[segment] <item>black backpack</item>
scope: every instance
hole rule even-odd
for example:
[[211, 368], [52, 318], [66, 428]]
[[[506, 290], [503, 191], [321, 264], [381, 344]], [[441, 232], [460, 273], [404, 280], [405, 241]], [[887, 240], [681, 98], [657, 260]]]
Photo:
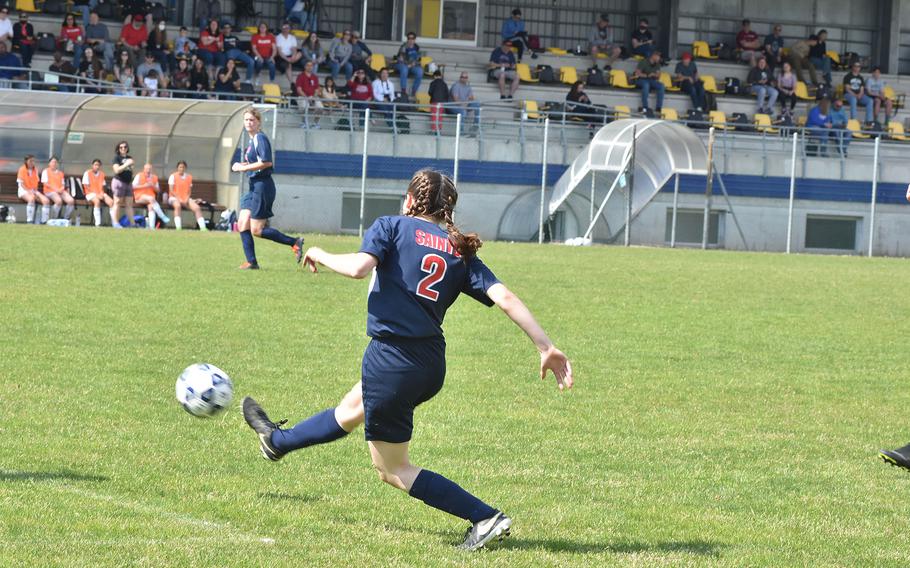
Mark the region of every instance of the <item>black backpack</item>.
[[832, 93], [831, 86], [826, 83], [823, 83], [817, 86], [816, 95], [816, 100], [827, 99], [832, 99]]
[[717, 48], [718, 58], [722, 60], [735, 60], [736, 56], [735, 49], [730, 45], [723, 43], [718, 43]]
[[691, 128], [698, 128], [703, 129], [707, 128], [705, 116], [703, 112], [696, 109], [688, 109], [686, 117], [687, 125]]
[[730, 95], [739, 95], [741, 90], [741, 84], [740, 79], [733, 77], [725, 77], [725, 94]]
[[37, 35], [37, 50], [41, 52], [47, 52], [52, 53], [56, 51], [56, 40], [54, 34], [43, 32], [38, 34]]
[[538, 65], [537, 68], [538, 78], [541, 83], [545, 83], [550, 84], [557, 83], [557, 79], [554, 72], [553, 68], [549, 65]]
[[154, 22], [165, 21], [167, 13], [165, 6], [156, 2], [148, 4], [148, 9], [152, 16]]
[[607, 83], [604, 77], [602, 70], [595, 66], [588, 69], [587, 74], [586, 83], [588, 87], [606, 87]]
[[749, 132], [754, 130], [754, 128], [750, 121], [748, 117], [745, 113], [732, 113], [730, 122], [735, 126], [736, 131], [742, 131]]

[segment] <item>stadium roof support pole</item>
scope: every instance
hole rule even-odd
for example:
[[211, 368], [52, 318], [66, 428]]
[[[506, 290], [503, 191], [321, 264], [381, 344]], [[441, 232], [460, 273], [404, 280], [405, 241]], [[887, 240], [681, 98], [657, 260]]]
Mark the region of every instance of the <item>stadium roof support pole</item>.
[[628, 187], [626, 191], [626, 215], [624, 231], [624, 246], [630, 246], [631, 237], [632, 205], [634, 182], [635, 160], [637, 141], [637, 123], [633, 128], [631, 143], [630, 162], [628, 166]]
[[364, 223], [365, 199], [365, 194], [367, 170], [368, 144], [368, 135], [370, 123], [370, 110], [368, 107], [365, 112], [363, 140], [362, 163], [361, 189], [360, 202], [359, 227], [358, 235], [361, 239], [363, 237]]
[[788, 220], [787, 229], [786, 255], [791, 253], [791, 241], [793, 218], [793, 213], [795, 193], [796, 157], [798, 142], [798, 132], [793, 132], [793, 139], [791, 157], [790, 187], [789, 194]]
[[670, 247], [675, 249], [676, 239], [678, 206], [679, 182], [679, 174], [677, 173], [674, 177], [674, 190], [672, 212]]
[[712, 193], [713, 175], [714, 166], [713, 159], [713, 152], [715, 140], [715, 128], [712, 126], [709, 131], [709, 135], [707, 151], [707, 169], [703, 225], [702, 242], [701, 247], [703, 250], [707, 249], [710, 221], [711, 197]]
[[596, 171], [591, 171], [591, 186], [590, 205], [590, 214], [589, 223], [594, 221], [594, 203], [595, 199], [596, 177]]
[[615, 177], [606, 195], [589, 225], [583, 236], [585, 238], [591, 238], [596, 221], [602, 213], [609, 199], [617, 186], [631, 159], [631, 154], [625, 161], [622, 168]]
[[542, 151], [542, 169], [541, 178], [540, 201], [539, 226], [538, 244], [543, 244], [543, 234], [545, 210], [546, 205], [545, 198], [546, 187], [547, 167], [548, 139], [550, 118], [546, 117], [544, 124], [544, 131]]
[[879, 134], [875, 139], [873, 166], [872, 184], [869, 229], [868, 256], [872, 258], [873, 251], [875, 224], [875, 214], [877, 195], [877, 185], [879, 158], [879, 149], [881, 137]]
[[456, 128], [454, 150], [453, 179], [453, 183], [457, 189], [458, 184], [459, 164], [459, 156], [462, 120], [462, 114], [458, 113], [456, 116]]

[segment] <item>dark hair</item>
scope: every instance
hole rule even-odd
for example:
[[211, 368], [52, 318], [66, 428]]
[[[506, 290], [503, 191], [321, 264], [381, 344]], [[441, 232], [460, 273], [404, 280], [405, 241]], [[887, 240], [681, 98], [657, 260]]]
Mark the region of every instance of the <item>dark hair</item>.
[[874, 66], [871, 70], [871, 72], [873, 72], [877, 71], [881, 72], [881, 67], [879, 66]]
[[829, 32], [825, 29], [820, 29], [816, 34], [816, 36], [820, 36], [822, 34], [826, 34]]
[[601, 13], [599, 16], [600, 20], [607, 22], [609, 22], [609, 17], [607, 13]]
[[119, 150], [121, 145], [125, 144], [127, 146], [126, 151], [129, 152], [129, 144], [126, 140], [122, 140], [115, 144], [115, 154], [119, 154]]
[[67, 19], [71, 18], [72, 16], [73, 20], [74, 25], [77, 25], [76, 22], [75, 14], [69, 12], [64, 15], [64, 19], [62, 25], [66, 25]]
[[390, 72], [390, 69], [387, 67], [383, 67], [379, 70], [379, 74], [381, 74], [383, 71]]
[[639, 21], [640, 25], [642, 23], [649, 24], [649, 22], [647, 18], [642, 17]]
[[573, 93], [578, 91], [580, 86], [584, 86], [584, 82], [579, 80], [572, 84], [572, 86], [570, 92], [574, 92]]
[[748, 19], [743, 19], [741, 23], [743, 26], [746, 25], [751, 25], [751, 21]]
[[511, 13], [513, 16], [518, 15], [520, 16], [522, 13], [520, 9], [518, 8], [514, 8]]
[[94, 9], [93, 9], [89, 12], [91, 16], [93, 14], [100, 17], [100, 15], [98, 11]]
[[181, 26], [179, 29], [179, 31], [188, 31], [187, 27], [185, 26]]
[[216, 35], [221, 33], [221, 28], [220, 24], [217, 19], [211, 19], [205, 29], [205, 31], [208, 31], [211, 36], [212, 32], [212, 24], [214, 23], [216, 27], [215, 31]]
[[408, 31], [406, 34], [406, 38], [410, 38], [410, 36], [414, 36], [415, 40], [417, 35], [416, 33], [412, 31]]
[[408, 186], [407, 192], [415, 201], [406, 213], [410, 216], [424, 215], [445, 223], [450, 242], [467, 263], [475, 254], [482, 245], [482, 241], [476, 233], [462, 233], [454, 223], [453, 218], [454, 209], [457, 202], [458, 194], [452, 179], [440, 172], [429, 169], [422, 169], [415, 173]]
[[333, 90], [336, 86], [336, 82], [332, 77], [328, 76], [327, 76], [324, 81], [324, 87], [328, 87], [330, 80], [331, 82]]
[[23, 160], [23, 164], [25, 164], [29, 161], [28, 160], [36, 158], [35, 157], [35, 156], [31, 154], [27, 154], [29, 155], [25, 155]]
[[181, 160], [177, 162], [177, 166], [178, 168], [181, 164], [186, 168], [188, 167], [187, 163], [185, 160]]
[[102, 161], [98, 158], [96, 158], [92, 160], [91, 164], [93, 165], [96, 163], [102, 164]]
[[48, 160], [48, 164], [49, 163], [52, 161], [57, 160], [59, 163], [59, 157], [55, 155], [51, 155]]

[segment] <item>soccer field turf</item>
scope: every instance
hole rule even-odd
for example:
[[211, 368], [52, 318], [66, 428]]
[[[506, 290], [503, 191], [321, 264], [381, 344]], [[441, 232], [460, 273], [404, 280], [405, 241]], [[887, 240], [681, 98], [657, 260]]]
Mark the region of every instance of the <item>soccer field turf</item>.
[[[910, 262], [900, 260], [605, 247], [581, 248], [488, 242], [480, 254], [502, 280], [524, 299], [554, 340], [573, 359], [577, 387], [566, 394], [536, 378], [538, 358], [531, 342], [500, 312], [463, 297], [447, 317], [448, 369], [446, 388], [416, 412], [412, 461], [449, 477], [514, 518], [512, 538], [473, 555], [453, 549], [467, 525], [381, 483], [372, 469], [361, 429], [333, 444], [302, 450], [275, 464], [262, 459], [238, 408], [243, 395], [254, 395], [275, 418], [298, 420], [334, 404], [359, 377], [368, 282], [299, 271], [288, 248], [257, 240], [262, 271], [237, 271], [243, 256], [237, 235], [1, 225], [0, 235], [0, 566], [30, 566], [325, 566], [908, 565], [910, 473], [878, 463], [875, 450], [910, 443], [908, 372], [910, 368]], [[174, 401], [174, 380], [192, 362], [212, 362], [232, 375], [236, 396], [228, 412], [207, 421], [189, 416]], [[356, 238], [311, 235], [306, 242], [335, 252], [356, 250]]]

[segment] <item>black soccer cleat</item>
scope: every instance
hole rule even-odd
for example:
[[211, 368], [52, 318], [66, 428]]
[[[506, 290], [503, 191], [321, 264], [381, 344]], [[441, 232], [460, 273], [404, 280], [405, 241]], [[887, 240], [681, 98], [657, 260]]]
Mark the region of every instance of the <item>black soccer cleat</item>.
[[301, 264], [304, 256], [304, 250], [303, 246], [305, 241], [304, 237], [298, 237], [292, 248], [295, 254], [297, 264]]
[[886, 463], [903, 468], [910, 471], [910, 445], [894, 450], [879, 450], [879, 457]]
[[242, 402], [242, 406], [244, 418], [249, 426], [256, 432], [260, 440], [260, 448], [264, 457], [272, 461], [279, 461], [285, 454], [274, 447], [271, 443], [271, 436], [274, 431], [278, 430], [280, 425], [284, 424], [286, 421], [282, 420], [277, 424], [273, 423], [262, 408], [255, 400], [250, 397], [245, 397]]
[[494, 516], [476, 523], [467, 530], [463, 543], [458, 546], [458, 548], [470, 551], [474, 551], [483, 547], [490, 541], [495, 538], [501, 541], [506, 537], [510, 535], [511, 519], [502, 512], [497, 512]]

